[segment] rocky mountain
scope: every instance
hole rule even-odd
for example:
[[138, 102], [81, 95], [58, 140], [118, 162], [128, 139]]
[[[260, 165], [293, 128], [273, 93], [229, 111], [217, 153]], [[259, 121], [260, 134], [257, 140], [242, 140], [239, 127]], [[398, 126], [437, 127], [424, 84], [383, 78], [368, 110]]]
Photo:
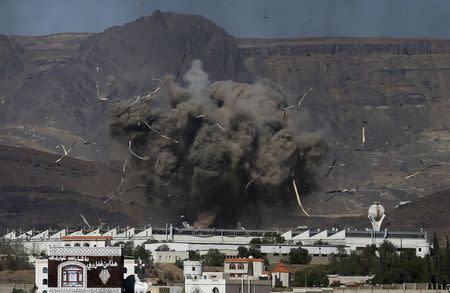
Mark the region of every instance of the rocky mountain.
[[[151, 16], [95, 34], [76, 33], [45, 36], [0, 36], [0, 145], [8, 145], [0, 148], [0, 202], [5, 203], [0, 210], [0, 225], [46, 225], [57, 222], [68, 206], [75, 207], [62, 225], [79, 225], [79, 211], [95, 222], [98, 215], [113, 225], [118, 223], [141, 224], [152, 222], [179, 221], [179, 212], [171, 208], [170, 200], [151, 200], [145, 190], [135, 190], [129, 195], [116, 200], [111, 206], [102, 204], [106, 195], [115, 189], [120, 179], [121, 163], [113, 160], [121, 160], [128, 151], [126, 146], [111, 138], [110, 127], [111, 104], [152, 91], [159, 83], [152, 78], [169, 74], [182, 76], [190, 67], [192, 59], [200, 59], [211, 81], [222, 80], [242, 81], [269, 78], [283, 89], [293, 105], [309, 88], [313, 89], [302, 103], [305, 127], [318, 131], [328, 147], [328, 154], [322, 165], [315, 170], [317, 186], [301, 193], [303, 203], [313, 217], [308, 220], [299, 210], [294, 193], [278, 205], [266, 204], [264, 217], [256, 217], [249, 208], [241, 221], [248, 227], [271, 227], [294, 226], [304, 223], [315, 226], [368, 226], [365, 217], [368, 206], [374, 201], [380, 201], [386, 208], [390, 219], [386, 224], [392, 227], [432, 227], [435, 222], [439, 230], [444, 231], [444, 225], [436, 218], [425, 223], [406, 221], [408, 213], [393, 207], [400, 201], [413, 201], [411, 207], [420, 205], [422, 219], [433, 213], [437, 201], [449, 202], [440, 192], [450, 187], [450, 87], [450, 40], [408, 40], [353, 38], [324, 38], [297, 40], [235, 39], [213, 23], [199, 16], [156, 12]], [[57, 144], [71, 145], [75, 138], [78, 142], [63, 165], [53, 166]], [[130, 166], [127, 185], [143, 184], [141, 174]], [[98, 101], [96, 88], [97, 68], [100, 95], [109, 98], [108, 102]], [[326, 191], [354, 189], [354, 194], [339, 193], [334, 196]], [[326, 177], [327, 170], [338, 154], [337, 167]], [[362, 145], [362, 128], [364, 124], [366, 141]], [[410, 177], [409, 176], [432, 165], [438, 165]], [[290, 111], [287, 115], [296, 115], [297, 111]], [[50, 210], [46, 218], [41, 215]]]
[[[260, 40], [244, 39], [238, 41], [241, 54], [248, 69], [256, 76], [268, 76], [291, 92], [294, 100], [309, 88], [313, 89], [302, 105], [320, 127], [329, 144], [328, 164], [323, 166], [320, 187], [304, 200], [317, 215], [340, 214], [365, 214], [368, 207], [373, 201], [380, 201], [387, 209], [387, 213], [396, 213], [393, 207], [401, 201], [415, 201], [422, 197], [425, 204], [427, 195], [447, 189], [450, 184], [450, 111], [449, 88], [450, 42], [446, 40], [426, 40], [329, 38], [298, 40]], [[356, 194], [340, 193], [331, 199], [327, 191], [345, 189], [356, 189]], [[325, 178], [326, 171], [340, 152], [336, 168]], [[366, 142], [362, 146], [362, 128], [364, 124]], [[432, 165], [437, 165], [423, 172], [415, 173]]]
[[[45, 127], [47, 140], [35, 140], [29, 143], [37, 144], [44, 150], [51, 150], [60, 131], [64, 130], [83, 137], [87, 140], [109, 145], [113, 143], [109, 138], [108, 119], [109, 112], [108, 103], [103, 103], [97, 98], [96, 83], [96, 68], [99, 68], [98, 80], [99, 94], [111, 100], [119, 100], [150, 91], [160, 84], [152, 78], [160, 78], [166, 74], [181, 74], [188, 69], [193, 59], [201, 59], [204, 63], [205, 68], [213, 79], [227, 79], [238, 78], [244, 70], [234, 38], [213, 23], [199, 16], [164, 13], [157, 11], [152, 16], [144, 17], [123, 26], [112, 27], [102, 33], [94, 34], [66, 34], [37, 37], [10, 36], [0, 38], [0, 59], [2, 63], [0, 77], [5, 77], [0, 85], [2, 100], [2, 122], [9, 127], [2, 130], [10, 136], [7, 140], [12, 144], [26, 140], [23, 135], [18, 135], [18, 126], [37, 130], [38, 126]], [[106, 159], [114, 157], [115, 153], [110, 153], [109, 148], [100, 152], [94, 149], [81, 155], [94, 159]]]

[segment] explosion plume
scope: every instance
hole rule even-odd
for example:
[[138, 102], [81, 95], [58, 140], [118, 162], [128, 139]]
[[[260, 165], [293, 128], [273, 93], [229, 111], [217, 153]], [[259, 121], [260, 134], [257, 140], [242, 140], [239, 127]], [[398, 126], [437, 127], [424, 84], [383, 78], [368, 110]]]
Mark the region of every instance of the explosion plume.
[[[131, 140], [136, 151], [150, 156], [149, 161], [133, 160], [134, 164], [147, 181], [149, 198], [158, 198], [177, 208], [190, 219], [205, 224], [206, 219], [201, 219], [202, 215], [208, 215], [207, 224], [234, 225], [238, 218], [250, 208], [258, 215], [262, 202], [266, 207], [277, 202], [288, 204], [296, 200], [289, 181], [294, 177], [305, 195], [314, 184], [314, 167], [318, 165], [327, 148], [318, 133], [310, 130], [307, 111], [290, 112], [285, 120], [281, 109], [288, 104], [288, 95], [269, 80], [263, 79], [251, 84], [228, 81], [211, 82], [203, 70], [201, 61], [194, 60], [190, 69], [183, 76], [184, 85], [180, 85], [170, 76], [164, 78], [164, 90], [160, 90], [155, 97], [149, 100], [143, 99], [129, 107], [135, 97], [114, 104], [111, 127], [113, 134], [124, 143]], [[255, 177], [251, 185], [246, 184]]]

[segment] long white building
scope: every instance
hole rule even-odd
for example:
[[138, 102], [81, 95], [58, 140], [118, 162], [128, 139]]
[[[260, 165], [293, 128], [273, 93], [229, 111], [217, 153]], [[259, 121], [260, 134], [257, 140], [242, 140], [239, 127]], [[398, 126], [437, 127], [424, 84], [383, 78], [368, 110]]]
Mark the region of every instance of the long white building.
[[369, 245], [374, 244], [378, 247], [384, 240], [389, 241], [399, 249], [413, 249], [418, 256], [423, 257], [430, 252], [430, 243], [427, 238], [427, 233], [422, 231], [414, 232], [384, 230], [384, 231], [339, 229], [311, 230], [305, 227], [288, 231], [283, 233], [273, 230], [201, 229], [190, 229], [178, 228], [168, 225], [164, 228], [148, 227], [142, 229], [134, 228], [115, 228], [107, 230], [72, 230], [68, 229], [56, 230], [49, 229], [42, 231], [33, 230], [24, 231], [12, 230], [2, 237], [6, 239], [20, 241], [28, 250], [30, 254], [38, 255], [42, 253], [48, 253], [51, 247], [72, 246], [100, 246], [113, 245], [120, 242], [132, 242], [135, 246], [144, 244], [147, 250], [155, 251], [160, 244], [165, 243], [174, 251], [186, 251], [191, 250], [206, 251], [210, 249], [217, 249], [226, 251], [235, 250], [240, 246], [249, 246], [252, 239], [257, 238], [274, 238], [281, 233], [286, 242], [282, 244], [261, 244], [261, 252], [270, 256], [287, 256], [291, 248], [300, 247], [307, 249], [312, 256], [326, 256], [344, 249], [347, 253], [360, 250]]

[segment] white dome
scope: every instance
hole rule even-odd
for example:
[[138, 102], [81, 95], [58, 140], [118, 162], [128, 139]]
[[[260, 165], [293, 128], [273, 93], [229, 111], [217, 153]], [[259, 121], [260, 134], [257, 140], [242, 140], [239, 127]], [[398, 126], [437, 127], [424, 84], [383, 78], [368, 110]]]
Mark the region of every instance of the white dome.
[[369, 208], [368, 213], [369, 217], [375, 221], [379, 221], [381, 220], [383, 216], [385, 211], [383, 206], [379, 203], [373, 203]]

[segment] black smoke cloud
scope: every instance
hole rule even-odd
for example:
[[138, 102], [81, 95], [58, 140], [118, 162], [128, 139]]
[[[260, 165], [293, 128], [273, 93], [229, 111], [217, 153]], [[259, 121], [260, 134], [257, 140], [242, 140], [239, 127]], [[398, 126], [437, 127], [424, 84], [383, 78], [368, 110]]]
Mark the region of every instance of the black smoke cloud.
[[[191, 67], [183, 77], [184, 85], [176, 84], [171, 76], [165, 77], [165, 87], [150, 99], [143, 100], [129, 108], [135, 98], [118, 102], [113, 109], [111, 128], [116, 138], [125, 142], [132, 139], [134, 151], [152, 158], [146, 162], [133, 158], [135, 165], [147, 182], [149, 199], [163, 201], [167, 204], [177, 206], [189, 219], [222, 225], [234, 224], [248, 208], [257, 209], [259, 201], [269, 204], [280, 202], [286, 203], [295, 198], [290, 183], [290, 178], [296, 178], [304, 193], [314, 185], [314, 169], [320, 162], [326, 147], [319, 133], [308, 130], [308, 115], [306, 111], [291, 111], [284, 120], [280, 108], [287, 104], [288, 95], [270, 81], [264, 79], [251, 84], [228, 81], [210, 82], [200, 60], [194, 60]], [[262, 172], [246, 191], [245, 184]], [[150, 130], [145, 123], [155, 130], [173, 140], [168, 139]]]

